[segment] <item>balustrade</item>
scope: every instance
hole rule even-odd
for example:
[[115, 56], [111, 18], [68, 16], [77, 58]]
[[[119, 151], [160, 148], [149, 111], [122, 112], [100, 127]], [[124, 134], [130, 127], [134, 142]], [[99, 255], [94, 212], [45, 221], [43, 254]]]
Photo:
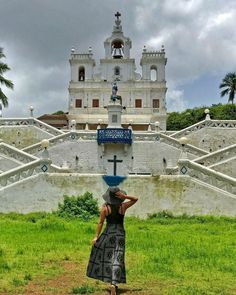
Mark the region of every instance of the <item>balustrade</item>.
[[0, 188], [2, 188], [17, 182], [38, 174], [41, 173], [49, 172], [50, 168], [51, 160], [42, 159], [38, 159], [19, 167], [10, 170], [6, 172], [0, 174]]
[[192, 161], [183, 159], [185, 160], [179, 160], [179, 173], [182, 175], [188, 175], [201, 181], [210, 185], [214, 186], [218, 188], [226, 191], [232, 194], [236, 194], [236, 179], [222, 173], [215, 171]]
[[234, 144], [232, 145], [227, 147], [220, 150], [218, 150], [207, 155], [194, 159], [193, 161], [200, 164], [207, 166], [209, 166], [225, 160], [235, 157], [236, 153], [236, 144]]
[[35, 118], [0, 118], [0, 126], [34, 126], [53, 135], [58, 135], [63, 133], [63, 131], [57, 129]]
[[25, 164], [37, 159], [37, 158], [24, 152], [9, 145], [4, 143], [0, 143], [0, 154], [3, 154], [9, 158], [12, 158], [20, 162]]
[[204, 120], [197, 123], [186, 128], [176, 132], [171, 135], [171, 137], [178, 138], [185, 136], [193, 132], [195, 132], [203, 128], [209, 127], [218, 128], [236, 128], [236, 120]]

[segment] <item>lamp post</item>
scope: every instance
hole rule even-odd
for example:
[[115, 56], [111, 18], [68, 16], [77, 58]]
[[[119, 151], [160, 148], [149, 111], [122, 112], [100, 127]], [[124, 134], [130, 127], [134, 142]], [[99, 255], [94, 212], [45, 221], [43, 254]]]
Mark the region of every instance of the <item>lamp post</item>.
[[209, 112], [210, 113], [209, 109], [205, 109], [204, 113], [206, 114], [205, 120], [211, 120], [210, 116]]
[[33, 113], [34, 109], [34, 107], [32, 106], [29, 107], [30, 113], [30, 117], [34, 117]]
[[179, 143], [180, 143], [182, 147], [181, 150], [180, 159], [187, 159], [187, 153], [185, 149], [186, 144], [188, 144], [188, 138], [186, 137], [182, 137], [179, 139]]
[[48, 150], [49, 144], [49, 140], [47, 139], [43, 139], [41, 142], [41, 146], [43, 149], [42, 153], [41, 155], [42, 159], [49, 159], [49, 154]]

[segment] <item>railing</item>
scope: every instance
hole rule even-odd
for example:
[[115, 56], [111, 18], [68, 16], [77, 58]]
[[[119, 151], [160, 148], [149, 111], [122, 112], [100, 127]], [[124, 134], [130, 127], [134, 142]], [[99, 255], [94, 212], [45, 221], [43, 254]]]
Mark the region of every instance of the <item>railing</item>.
[[132, 131], [129, 129], [107, 128], [105, 129], [98, 129], [97, 132], [97, 142], [99, 145], [103, 143], [122, 143], [131, 145], [132, 143]]
[[[69, 132], [53, 137], [49, 139], [48, 138], [50, 147], [67, 141], [87, 140], [96, 140], [96, 131], [69, 131]], [[41, 148], [41, 143], [37, 143], [22, 149], [22, 150], [28, 153], [33, 154], [38, 153], [38, 152], [43, 150], [42, 146]]]
[[202, 165], [209, 166], [217, 163], [218, 162], [224, 161], [231, 158], [235, 157], [236, 153], [236, 144], [234, 144], [232, 145], [227, 147], [216, 151], [204, 156], [194, 159], [193, 161]]
[[15, 148], [9, 145], [4, 143], [0, 143], [0, 154], [3, 154], [8, 157], [16, 160], [20, 162], [25, 164], [33, 161], [37, 159], [37, 158], [25, 152]]
[[179, 170], [180, 174], [184, 175], [188, 175], [201, 181], [217, 188], [228, 192], [232, 194], [236, 194], [236, 179], [234, 178], [219, 172], [213, 170], [203, 166], [190, 160], [185, 159], [183, 160], [179, 160]]
[[236, 120], [204, 120], [197, 123], [186, 128], [176, 132], [171, 135], [171, 137], [178, 138], [182, 136], [185, 136], [193, 132], [195, 132], [203, 128], [209, 127], [226, 128], [236, 128]]
[[71, 59], [92, 59], [93, 55], [94, 54], [88, 53], [84, 53], [78, 54], [74, 53], [71, 55]]
[[50, 168], [51, 160], [43, 159], [37, 159], [37, 160], [19, 167], [12, 169], [6, 172], [0, 174], [0, 188], [2, 188], [22, 180], [38, 174], [41, 173], [49, 172]]
[[[161, 132], [160, 133], [156, 132], [145, 133], [143, 132], [135, 132], [137, 133], [133, 133], [133, 140], [145, 141], [158, 141], [163, 142], [176, 148], [181, 149], [182, 147], [178, 140]], [[188, 144], [186, 145], [185, 146], [185, 151], [191, 154], [195, 155], [199, 157], [208, 154], [208, 152], [202, 149], [201, 149], [189, 144]]]
[[148, 51], [146, 52], [142, 52], [142, 57], [163, 57], [165, 56], [165, 52], [163, 51]]
[[34, 126], [50, 134], [51, 135], [58, 135], [63, 133], [63, 131], [57, 129], [35, 118], [0, 118], [0, 126]]

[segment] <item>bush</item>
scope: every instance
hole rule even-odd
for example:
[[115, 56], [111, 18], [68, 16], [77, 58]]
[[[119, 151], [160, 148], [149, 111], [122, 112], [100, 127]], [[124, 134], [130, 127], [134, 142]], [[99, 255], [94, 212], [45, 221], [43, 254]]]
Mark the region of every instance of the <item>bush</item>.
[[99, 216], [99, 210], [98, 203], [96, 199], [94, 199], [92, 194], [88, 192], [87, 191], [84, 195], [74, 196], [68, 197], [70, 196], [64, 195], [64, 198], [63, 203], [59, 203], [58, 208], [56, 212], [59, 216], [64, 217], [78, 217], [84, 220], [88, 220], [95, 216]]

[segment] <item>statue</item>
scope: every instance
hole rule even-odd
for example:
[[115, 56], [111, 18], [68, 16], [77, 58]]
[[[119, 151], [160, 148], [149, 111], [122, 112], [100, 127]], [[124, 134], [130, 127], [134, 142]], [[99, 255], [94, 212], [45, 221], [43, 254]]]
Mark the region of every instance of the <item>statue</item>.
[[115, 82], [113, 82], [112, 87], [112, 92], [111, 99], [114, 103], [116, 100], [119, 100], [121, 104], [122, 100], [121, 102], [121, 96], [117, 95], [118, 89], [117, 83]]
[[116, 96], [118, 89], [118, 87], [115, 81], [112, 85], [112, 95], [113, 97]]

